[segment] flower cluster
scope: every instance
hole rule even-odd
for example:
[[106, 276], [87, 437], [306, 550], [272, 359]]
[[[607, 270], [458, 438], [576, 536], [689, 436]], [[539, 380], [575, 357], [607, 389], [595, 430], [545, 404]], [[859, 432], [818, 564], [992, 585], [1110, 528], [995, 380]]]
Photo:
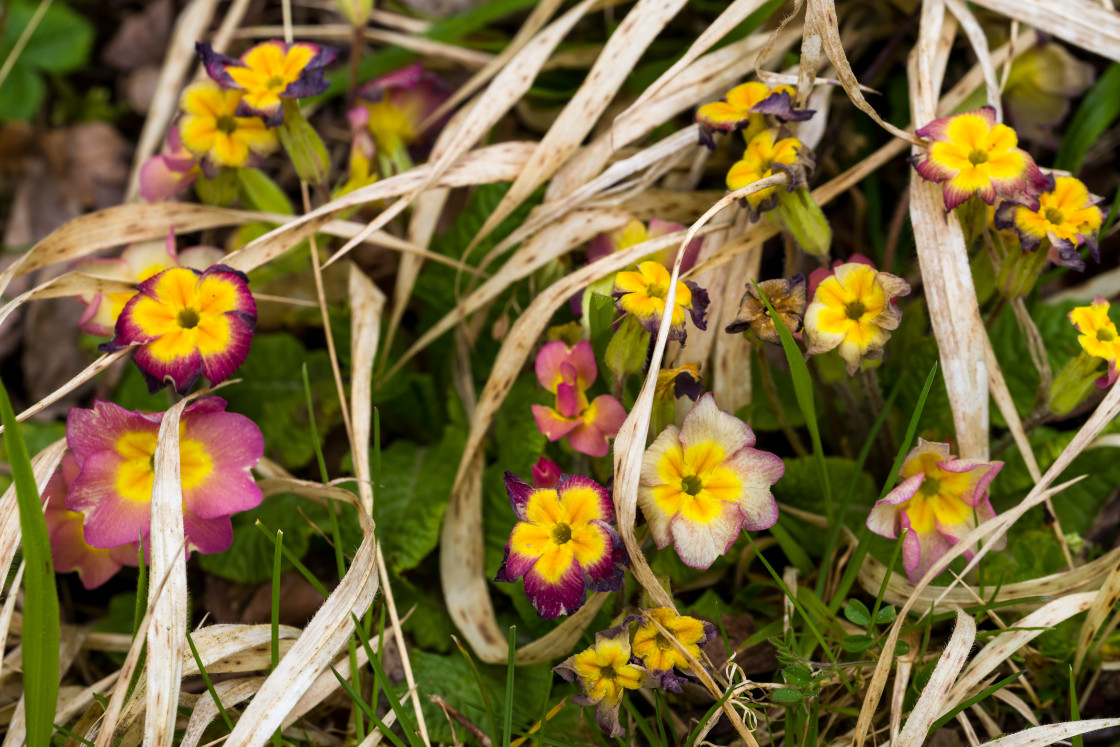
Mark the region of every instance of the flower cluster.
[[621, 540], [612, 525], [615, 520], [613, 504], [606, 490], [588, 477], [561, 474], [555, 487], [534, 488], [507, 471], [505, 484], [512, 508], [519, 521], [515, 525], [505, 548], [505, 557], [495, 581], [511, 583], [523, 578], [525, 593], [542, 619], [551, 619], [574, 612], [584, 604], [587, 591], [618, 591], [621, 587], [626, 556]]
[[570, 347], [564, 341], [556, 340], [545, 345], [536, 358], [536, 373], [540, 385], [556, 396], [555, 406], [533, 405], [532, 412], [540, 430], [551, 442], [566, 438], [575, 451], [597, 457], [606, 456], [609, 450], [608, 439], [615, 437], [627, 414], [618, 400], [609, 395], [599, 395], [589, 402], [586, 392], [594, 383], [598, 375], [598, 369], [590, 342], [581, 341]]
[[[929, 442], [919, 438], [917, 446], [907, 455], [900, 472], [903, 481], [874, 506], [867, 520], [867, 527], [874, 533], [893, 539], [904, 529], [908, 530], [902, 549], [903, 566], [910, 580], [915, 583], [926, 574], [932, 565], [966, 534], [995, 515], [988, 496], [988, 487], [1003, 466], [1002, 462], [958, 459], [951, 456], [949, 444]], [[1001, 538], [993, 549], [1003, 549], [1007, 539]], [[971, 547], [965, 554], [970, 559], [974, 551]]]
[[[648, 687], [656, 687], [673, 692], [681, 692], [681, 673], [687, 676], [701, 656], [700, 646], [716, 636], [716, 628], [711, 623], [679, 614], [668, 608], [655, 608], [624, 618], [620, 624], [597, 634], [594, 645], [571, 656], [553, 670], [566, 680], [577, 682], [582, 691], [571, 700], [577, 705], [594, 706], [597, 723], [611, 738], [623, 735], [618, 714], [625, 691]], [[633, 635], [631, 641], [631, 626], [634, 621], [640, 621]]]
[[815, 113], [810, 110], [794, 110], [793, 105], [794, 89], [786, 84], [771, 88], [760, 82], [747, 82], [733, 88], [727, 92], [722, 100], [703, 105], [697, 110], [696, 119], [700, 127], [700, 143], [714, 150], [715, 145], [713, 132], [725, 132], [740, 131], [745, 141], [750, 143], [751, 139], [767, 126], [766, 116], [770, 115], [780, 122], [808, 120]]

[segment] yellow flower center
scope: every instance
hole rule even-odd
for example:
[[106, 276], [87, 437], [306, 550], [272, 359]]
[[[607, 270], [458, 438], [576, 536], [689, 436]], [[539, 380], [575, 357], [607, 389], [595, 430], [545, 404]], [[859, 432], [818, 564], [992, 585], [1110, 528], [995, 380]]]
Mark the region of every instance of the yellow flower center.
[[232, 116], [228, 115], [221, 115], [216, 120], [215, 126], [217, 130], [228, 135], [234, 133], [237, 129], [236, 119]]
[[1106, 328], [1102, 328], [1097, 331], [1096, 336], [1097, 340], [1104, 342], [1109, 342], [1116, 339], [1117, 335], [1112, 331]]
[[940, 491], [941, 487], [940, 481], [936, 478], [928, 475], [924, 479], [922, 485], [920, 486], [919, 493], [924, 496], [930, 496], [935, 495]]
[[551, 540], [557, 545], [562, 545], [568, 543], [572, 538], [572, 530], [569, 524], [565, 523], [559, 523], [552, 528], [551, 533]]
[[664, 651], [669, 651], [673, 650], [672, 643], [662, 633], [658, 632], [654, 639], [655, 643], [659, 650]]
[[608, 664], [604, 666], [600, 669], [600, 678], [610, 680], [617, 680], [618, 674], [614, 667]]
[[[155, 465], [154, 458], [157, 442], [157, 434], [149, 431], [128, 431], [117, 440], [115, 448], [122, 461], [118, 469], [115, 488], [120, 495], [130, 501], [144, 503], [151, 501]], [[180, 423], [180, 459], [181, 483], [184, 490], [194, 488], [203, 482], [213, 469], [212, 460], [206, 446], [198, 440], [183, 438], [184, 425]]]
[[970, 153], [968, 157], [969, 162], [974, 166], [988, 162], [989, 156], [986, 151], [979, 149], [973, 149]]
[[1055, 226], [1060, 225], [1064, 222], [1064, 214], [1060, 209], [1053, 207], [1049, 207], [1045, 209], [1044, 217], [1047, 221]]
[[856, 321], [860, 320], [867, 311], [867, 307], [862, 301], [856, 300], [846, 305], [845, 310], [847, 318]]
[[186, 329], [191, 329], [197, 326], [200, 320], [200, 315], [195, 309], [187, 307], [180, 310], [177, 315], [177, 322], [180, 327]]
[[703, 488], [703, 484], [700, 478], [696, 475], [688, 475], [683, 478], [681, 485], [681, 490], [690, 496], [695, 496], [700, 493]]

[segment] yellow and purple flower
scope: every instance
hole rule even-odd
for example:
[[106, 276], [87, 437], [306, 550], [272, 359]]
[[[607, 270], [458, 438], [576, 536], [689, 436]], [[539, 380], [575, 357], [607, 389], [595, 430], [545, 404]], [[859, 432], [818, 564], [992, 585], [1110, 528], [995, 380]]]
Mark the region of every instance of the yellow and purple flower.
[[165, 201], [195, 181], [202, 172], [198, 158], [183, 146], [178, 123], [171, 125], [162, 152], [146, 160], [139, 171], [139, 194], [147, 202]]
[[996, 122], [995, 109], [987, 106], [973, 111], [936, 119], [916, 131], [917, 136], [931, 141], [923, 158], [916, 156], [911, 160], [921, 177], [942, 185], [945, 208], [951, 211], [974, 195], [992, 206], [998, 197], [1032, 207], [1038, 206], [1038, 195], [1048, 187], [1049, 180], [1038, 168], [1029, 154], [1017, 147], [1019, 139], [1012, 127]]
[[[112, 403], [97, 400], [92, 409], [72, 408], [67, 416], [67, 442], [79, 469], [65, 497], [66, 509], [83, 514], [84, 541], [94, 548], [115, 548], [149, 536], [156, 441], [163, 413], [146, 414], [126, 410]], [[225, 412], [226, 402], [219, 397], [207, 397], [185, 408], [180, 421], [180, 458], [185, 532], [189, 549], [205, 553], [223, 552], [232, 542], [231, 514], [257, 507], [263, 498], [249, 471], [263, 456], [263, 437], [254, 422], [239, 414]]]
[[769, 488], [784, 475], [784, 464], [778, 456], [754, 449], [755, 435], [749, 426], [734, 416], [719, 409], [712, 394], [708, 392], [698, 400], [683, 420], [682, 427], [668, 426], [646, 451], [643, 461], [638, 500], [658, 548], [663, 548], [672, 543], [683, 562], [696, 569], [706, 569], [735, 542], [743, 528], [754, 531], [770, 528], [778, 519], [778, 506]]
[[125, 305], [116, 322], [114, 339], [99, 346], [102, 351], [113, 352], [138, 343], [132, 357], [145, 376], [150, 393], [157, 391], [169, 383], [181, 394], [185, 394], [202, 374], [213, 384], [225, 381], [248, 357], [257, 316], [256, 305], [245, 275], [224, 265], [214, 265], [201, 272], [190, 268], [170, 268], [142, 282], [134, 295]]
[[275, 130], [268, 128], [259, 116], [239, 116], [238, 112], [245, 97], [243, 91], [222, 88], [211, 81], [204, 80], [186, 88], [181, 97], [180, 106], [184, 114], [178, 125], [178, 133], [184, 148], [199, 160], [205, 173], [212, 178], [222, 167], [239, 168], [248, 166], [252, 161], [270, 154], [278, 149], [279, 141]]
[[587, 590], [616, 591], [621, 588], [626, 557], [620, 537], [611, 525], [614, 521], [613, 505], [607, 491], [590, 478], [573, 475], [561, 475], [556, 488], [534, 488], [507, 471], [505, 481], [512, 508], [519, 521], [514, 527], [505, 548], [505, 557], [495, 580], [511, 583], [523, 578], [526, 594], [541, 618], [547, 620], [572, 613], [584, 604]]
[[269, 127], [278, 126], [285, 118], [281, 99], [299, 99], [324, 93], [330, 85], [324, 78], [324, 68], [336, 58], [337, 49], [305, 42], [298, 42], [290, 45], [280, 40], [271, 40], [256, 45], [247, 51], [238, 60], [219, 54], [207, 43], [196, 43], [196, 49], [210, 78], [224, 88], [241, 90], [245, 95], [240, 99], [239, 114], [263, 117]]
[[657, 624], [669, 632], [684, 649], [696, 660], [700, 659], [700, 646], [716, 636], [717, 630], [713, 624], [693, 617], [675, 614], [670, 608], [662, 607], [643, 611], [643, 618], [634, 635], [632, 643], [632, 652], [660, 683], [663, 689], [679, 693], [681, 689], [680, 678], [674, 672], [674, 668], [688, 673], [692, 668], [687, 659], [659, 629]]
[[696, 120], [700, 127], [700, 143], [711, 149], [715, 147], [713, 135], [715, 131], [725, 132], [740, 131], [748, 143], [757, 133], [766, 128], [766, 115], [771, 114], [781, 121], [803, 121], [811, 118], [815, 112], [811, 110], [793, 110], [794, 89], [786, 84], [771, 88], [760, 82], [747, 82], [733, 88], [719, 101], [703, 105], [697, 111]]
[[995, 212], [994, 223], [998, 230], [1014, 230], [1024, 251], [1039, 251], [1044, 241], [1048, 242], [1050, 262], [1080, 271], [1085, 269], [1079, 250], [1083, 245], [1088, 247], [1095, 261], [1100, 262], [1097, 234], [1105, 216], [1099, 205], [1104, 198], [1091, 194], [1081, 180], [1068, 176], [1056, 176], [1051, 187], [1039, 195], [1037, 209], [1007, 201], [1002, 202]]
[[[663, 264], [653, 261], [644, 261], [639, 264], [636, 271], [623, 271], [616, 274], [612, 294], [620, 311], [634, 316], [645, 330], [655, 335], [659, 329], [671, 280], [671, 273]], [[706, 330], [705, 316], [709, 300], [707, 291], [691, 281], [677, 281], [668, 340], [686, 340], [685, 315], [687, 311], [696, 327], [702, 331]]]
[[[654, 217], [649, 220], [648, 227], [637, 220], [632, 220], [621, 229], [612, 232], [599, 234], [588, 243], [586, 257], [589, 263], [652, 239], [687, 229], [683, 224], [667, 221]], [[680, 270], [682, 274], [694, 266], [703, 242], [703, 236], [693, 239], [685, 248]], [[674, 264], [679, 247], [674, 245], [659, 253], [652, 254], [646, 259], [655, 260], [669, 268]]]
[[[806, 281], [804, 275], [799, 273], [788, 279], [773, 279], [760, 282], [759, 286], [781, 320], [792, 334], [800, 331], [806, 307]], [[754, 283], [747, 283], [745, 292], [741, 299], [737, 316], [724, 330], [729, 333], [740, 333], [749, 329], [763, 341], [780, 345], [780, 337], [773, 320]]]
[[1067, 317], [1080, 333], [1078, 341], [1085, 353], [1093, 357], [1105, 360], [1108, 364], [1108, 372], [1098, 380], [1097, 385], [1102, 388], [1110, 386], [1118, 379], [1118, 359], [1120, 359], [1120, 334], [1108, 314], [1110, 303], [1098, 295], [1090, 306], [1074, 308]]
[[[907, 455], [900, 472], [903, 481], [874, 506], [866, 522], [872, 532], [888, 538], [896, 538], [903, 529], [909, 530], [902, 548], [903, 565], [910, 581], [916, 582], [923, 577], [935, 561], [941, 557], [968, 532], [995, 515], [988, 496], [988, 487], [1003, 466], [1002, 462], [957, 459], [951, 455], [949, 444], [925, 441], [919, 437], [917, 446]], [[993, 549], [1003, 549], [1007, 541], [1002, 537]], [[971, 547], [965, 554], [970, 559], [974, 553]]]
[[581, 341], [570, 348], [564, 341], [556, 340], [545, 345], [536, 358], [536, 373], [541, 386], [556, 395], [556, 406], [552, 408], [542, 405], [532, 405], [532, 412], [540, 431], [552, 442], [566, 437], [573, 449], [590, 456], [603, 457], [609, 452], [608, 440], [616, 435], [626, 416], [625, 408], [611, 395], [601, 395], [589, 402], [585, 392], [597, 379], [597, 366], [590, 341]]
[[807, 344], [806, 355], [817, 355], [836, 349], [845, 361], [848, 374], [855, 375], [864, 359], [873, 359], [881, 356], [886, 343], [901, 321], [901, 310], [893, 302], [896, 297], [907, 295], [911, 287], [899, 277], [876, 270], [873, 266], [859, 262], [849, 262], [835, 267], [833, 274], [820, 281], [807, 308], [804, 319], [804, 333]]
[[578, 681], [581, 691], [572, 701], [576, 705], [595, 706], [596, 719], [600, 727], [612, 737], [622, 736], [624, 732], [619, 722], [618, 714], [625, 691], [653, 685], [653, 679], [647, 670], [630, 662], [629, 624], [623, 624], [596, 634], [596, 640], [593, 646], [571, 656], [553, 670], [569, 682]]
[[118, 572], [123, 565], [135, 566], [138, 562], [135, 541], [108, 548], [95, 548], [86, 542], [83, 529], [84, 514], [67, 510], [65, 502], [67, 493], [79, 470], [73, 454], [66, 452], [58, 469], [48, 482], [41, 497], [45, 505], [44, 516], [51, 544], [52, 562], [57, 573], [77, 572], [84, 589], [93, 589], [102, 585]]
[[420, 63], [416, 63], [364, 84], [356, 93], [359, 102], [348, 114], [352, 132], [368, 132], [372, 137], [379, 153], [393, 159], [421, 140], [423, 133], [422, 124], [450, 97], [448, 87], [438, 75], [424, 69]]
[[[201, 271], [221, 260], [225, 253], [216, 247], [196, 246], [177, 252], [173, 232], [164, 240], [140, 242], [130, 245], [123, 250], [119, 258], [113, 259], [98, 258], [82, 260], [71, 265], [71, 271], [140, 283], [171, 267], [187, 267]], [[110, 336], [122, 310], [134, 292], [106, 294], [84, 294], [79, 299], [88, 305], [79, 322], [84, 332], [99, 336]]]
[[[805, 168], [812, 163], [811, 156], [800, 140], [792, 137], [783, 137], [783, 132], [775, 127], [761, 131], [751, 138], [741, 159], [733, 165], [726, 175], [727, 188], [734, 191], [773, 175], [775, 170], [785, 171], [791, 177], [785, 191], [791, 192], [805, 183]], [[780, 187], [769, 187], [747, 195], [744, 199], [744, 204], [751, 213], [752, 220], [756, 220], [761, 213], [771, 210], [778, 205]]]

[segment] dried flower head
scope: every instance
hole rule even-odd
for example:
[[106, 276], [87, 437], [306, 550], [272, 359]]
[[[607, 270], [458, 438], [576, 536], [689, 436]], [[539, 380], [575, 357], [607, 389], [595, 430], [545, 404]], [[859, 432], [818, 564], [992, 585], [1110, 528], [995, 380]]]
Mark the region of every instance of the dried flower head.
[[[759, 286], [783, 323], [792, 334], [798, 332], [801, 328], [806, 308], [806, 281], [804, 276], [799, 273], [788, 279], [773, 279], [760, 282]], [[774, 322], [753, 283], [747, 283], [745, 292], [740, 301], [739, 311], [733, 322], [724, 329], [729, 333], [740, 333], [749, 329], [761, 339], [774, 344], [780, 344], [780, 337]]]

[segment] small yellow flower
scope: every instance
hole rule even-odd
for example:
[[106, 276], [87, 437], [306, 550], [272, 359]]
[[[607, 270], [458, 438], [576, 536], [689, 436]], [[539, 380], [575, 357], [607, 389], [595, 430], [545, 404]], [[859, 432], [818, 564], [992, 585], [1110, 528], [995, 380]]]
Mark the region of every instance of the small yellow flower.
[[1038, 210], [1011, 202], [1004, 201], [995, 213], [995, 226], [1001, 230], [1015, 230], [1024, 251], [1037, 251], [1045, 240], [1055, 250], [1049, 253], [1054, 263], [1083, 270], [1084, 264], [1077, 249], [1083, 245], [1088, 246], [1095, 260], [1099, 262], [1099, 250], [1096, 235], [1102, 225], [1104, 214], [1098, 205], [1104, 198], [1090, 194], [1086, 186], [1075, 177], [1059, 176], [1054, 179], [1053, 186], [1039, 196]]
[[691, 668], [686, 658], [658, 628], [654, 621], [671, 634], [694, 659], [700, 659], [700, 645], [714, 637], [716, 628], [711, 624], [695, 618], [674, 614], [671, 609], [662, 607], [646, 611], [647, 619], [638, 627], [633, 640], [633, 652], [651, 672], [668, 672], [675, 667], [686, 672]]
[[222, 89], [208, 80], [189, 86], [182, 95], [180, 105], [185, 114], [180, 123], [180, 137], [185, 148], [199, 158], [205, 158], [211, 166], [240, 168], [248, 165], [251, 156], [265, 156], [276, 150], [279, 144], [276, 133], [267, 128], [259, 117], [237, 117], [238, 108], [243, 96], [242, 91]]
[[581, 694], [572, 699], [578, 705], [596, 705], [596, 722], [613, 737], [620, 736], [624, 733], [618, 721], [618, 713], [625, 690], [636, 690], [651, 683], [650, 673], [644, 668], [630, 664], [631, 648], [629, 641], [629, 624], [624, 624], [597, 634], [595, 645], [570, 657], [554, 669], [567, 681], [579, 681]]
[[1099, 295], [1091, 305], [1073, 309], [1068, 316], [1080, 333], [1078, 341], [1081, 346], [1089, 355], [1109, 361], [1111, 367], [1115, 365], [1120, 353], [1120, 336], [1116, 326], [1109, 317], [1108, 312], [1111, 305]]
[[846, 361], [848, 374], [855, 375], [863, 359], [880, 357], [891, 330], [897, 329], [901, 319], [901, 310], [891, 302], [895, 297], [909, 294], [911, 288], [904, 280], [888, 273], [878, 271], [872, 266], [856, 262], [850, 262], [836, 267], [833, 275], [821, 281], [805, 313], [804, 330], [808, 343], [806, 354], [811, 355], [821, 354], [838, 347], [840, 356]]
[[792, 108], [794, 89], [788, 85], [781, 85], [772, 89], [760, 82], [747, 82], [733, 88], [725, 95], [723, 100], [706, 104], [697, 111], [696, 119], [701, 129], [700, 142], [710, 148], [715, 148], [712, 133], [716, 131], [727, 132], [739, 130], [747, 142], [767, 126], [766, 115], [771, 114], [781, 121], [805, 121], [815, 113], [811, 110], [796, 111]]
[[[619, 272], [615, 277], [613, 294], [620, 311], [633, 315], [652, 335], [657, 333], [665, 306], [672, 275], [665, 266], [655, 261], [646, 261], [639, 264], [637, 270]], [[685, 340], [685, 311], [689, 312], [696, 327], [702, 331], [706, 330], [705, 314], [709, 301], [707, 292], [690, 281], [677, 281], [669, 340]]]
[[[790, 190], [803, 183], [803, 176], [796, 167], [805, 148], [799, 140], [789, 137], [781, 138], [777, 129], [773, 128], [761, 131], [751, 139], [741, 160], [734, 164], [728, 172], [726, 178], [727, 187], [733, 191], [773, 175], [775, 167], [790, 174], [791, 181], [786, 189]], [[769, 187], [747, 195], [745, 199], [753, 215], [770, 210], [777, 205], [778, 187]]]

